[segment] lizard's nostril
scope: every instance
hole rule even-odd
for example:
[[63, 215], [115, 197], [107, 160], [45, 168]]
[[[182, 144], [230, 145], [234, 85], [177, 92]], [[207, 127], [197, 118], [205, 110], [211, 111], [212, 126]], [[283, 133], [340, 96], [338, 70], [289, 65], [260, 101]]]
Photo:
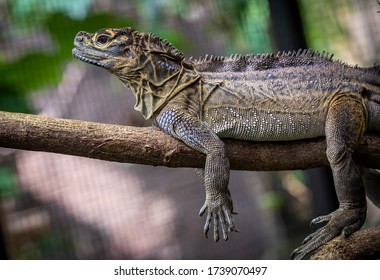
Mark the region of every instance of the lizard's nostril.
[[76, 34], [75, 39], [76, 41], [81, 42], [84, 40], [87, 35], [87, 33], [88, 32], [80, 31]]

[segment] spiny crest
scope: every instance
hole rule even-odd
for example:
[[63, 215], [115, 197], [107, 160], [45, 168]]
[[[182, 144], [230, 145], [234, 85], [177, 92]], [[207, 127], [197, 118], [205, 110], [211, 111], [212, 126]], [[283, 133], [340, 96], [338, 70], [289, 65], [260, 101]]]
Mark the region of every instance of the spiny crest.
[[250, 54], [248, 55], [234, 54], [230, 56], [212, 56], [207, 55], [198, 59], [189, 58], [189, 62], [193, 63], [195, 67], [198, 71], [215, 71], [217, 72], [232, 71], [261, 70], [274, 69], [272, 68], [282, 67], [303, 66], [307, 65], [329, 63], [333, 61], [333, 55], [326, 52], [313, 51], [309, 49], [301, 49], [297, 51], [282, 52], [265, 54]]
[[238, 60], [262, 59], [267, 59], [274, 58], [278, 59], [295, 57], [296, 58], [304, 57], [311, 58], [318, 58], [323, 60], [327, 60], [331, 61], [334, 54], [330, 54], [324, 51], [320, 53], [320, 52], [309, 49], [300, 49], [297, 51], [280, 51], [276, 54], [272, 53], [262, 54], [250, 54], [246, 55], [238, 54], [233, 54], [229, 56], [215, 56], [206, 54], [205, 57], [201, 57], [197, 59], [189, 58], [195, 63], [200, 63], [206, 61], [217, 61]]
[[164, 39], [158, 38], [155, 34], [151, 33], [140, 33], [142, 38], [142, 40], [145, 44], [145, 46], [146, 50], [151, 51], [162, 53], [166, 54], [174, 59], [182, 60], [184, 57], [183, 53], [181, 52], [177, 49], [170, 43]]

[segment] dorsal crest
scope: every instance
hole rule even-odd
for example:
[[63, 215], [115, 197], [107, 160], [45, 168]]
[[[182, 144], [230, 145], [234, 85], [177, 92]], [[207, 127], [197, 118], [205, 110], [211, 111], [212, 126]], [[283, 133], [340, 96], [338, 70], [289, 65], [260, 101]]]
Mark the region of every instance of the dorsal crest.
[[300, 49], [299, 51], [281, 52], [274, 54], [273, 53], [267, 54], [256, 54], [244, 55], [236, 54], [229, 56], [207, 56], [197, 59], [190, 59], [190, 61], [195, 67], [199, 71], [224, 72], [228, 71], [241, 72], [249, 70], [265, 70], [279, 68], [298, 66], [303, 66], [315, 64], [324, 64], [333, 62], [332, 55], [326, 52], [319, 52], [306, 49]]
[[140, 33], [141, 37], [140, 38], [140, 43], [144, 49], [145, 50], [150, 52], [154, 52], [158, 53], [162, 55], [165, 55], [175, 60], [183, 60], [184, 56], [182, 52], [175, 48], [172, 44], [165, 40], [158, 37], [152, 33]]

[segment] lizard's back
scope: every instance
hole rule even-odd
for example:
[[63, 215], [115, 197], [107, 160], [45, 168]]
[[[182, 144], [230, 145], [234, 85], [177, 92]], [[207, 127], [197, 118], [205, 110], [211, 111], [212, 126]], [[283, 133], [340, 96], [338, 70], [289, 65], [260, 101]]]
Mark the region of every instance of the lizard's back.
[[[304, 139], [325, 135], [325, 121], [330, 102], [338, 95], [344, 93], [349, 94], [356, 98], [371, 100], [380, 94], [379, 85], [373, 85], [374, 81], [379, 83], [378, 67], [368, 68], [351, 67], [345, 64], [332, 60], [329, 55], [305, 52], [301, 54], [270, 56], [257, 56], [222, 58], [212, 58], [196, 61], [195, 66], [201, 74], [202, 80], [200, 117], [217, 135], [223, 138], [232, 138], [248, 140], [269, 141]], [[367, 109], [367, 101], [363, 101], [363, 106]], [[368, 93], [373, 93], [371, 98]]]

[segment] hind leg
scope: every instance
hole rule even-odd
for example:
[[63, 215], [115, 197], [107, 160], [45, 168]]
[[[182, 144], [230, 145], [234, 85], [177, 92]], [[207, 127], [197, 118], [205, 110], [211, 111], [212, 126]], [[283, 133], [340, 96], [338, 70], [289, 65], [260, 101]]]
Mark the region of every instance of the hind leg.
[[344, 95], [335, 99], [329, 109], [326, 121], [326, 138], [327, 148], [326, 153], [333, 173], [335, 189], [339, 202], [339, 208], [335, 211], [325, 216], [318, 217], [312, 220], [311, 225], [314, 226], [323, 222], [327, 222], [327, 224], [306, 238], [301, 246], [292, 253], [292, 258], [300, 259], [304, 257], [309, 253], [339, 235], [348, 236], [355, 231], [359, 230], [365, 221], [366, 213], [366, 203], [365, 192], [359, 169], [355, 164], [351, 155], [359, 142], [364, 130], [365, 122], [364, 112], [361, 102], [352, 96]]

